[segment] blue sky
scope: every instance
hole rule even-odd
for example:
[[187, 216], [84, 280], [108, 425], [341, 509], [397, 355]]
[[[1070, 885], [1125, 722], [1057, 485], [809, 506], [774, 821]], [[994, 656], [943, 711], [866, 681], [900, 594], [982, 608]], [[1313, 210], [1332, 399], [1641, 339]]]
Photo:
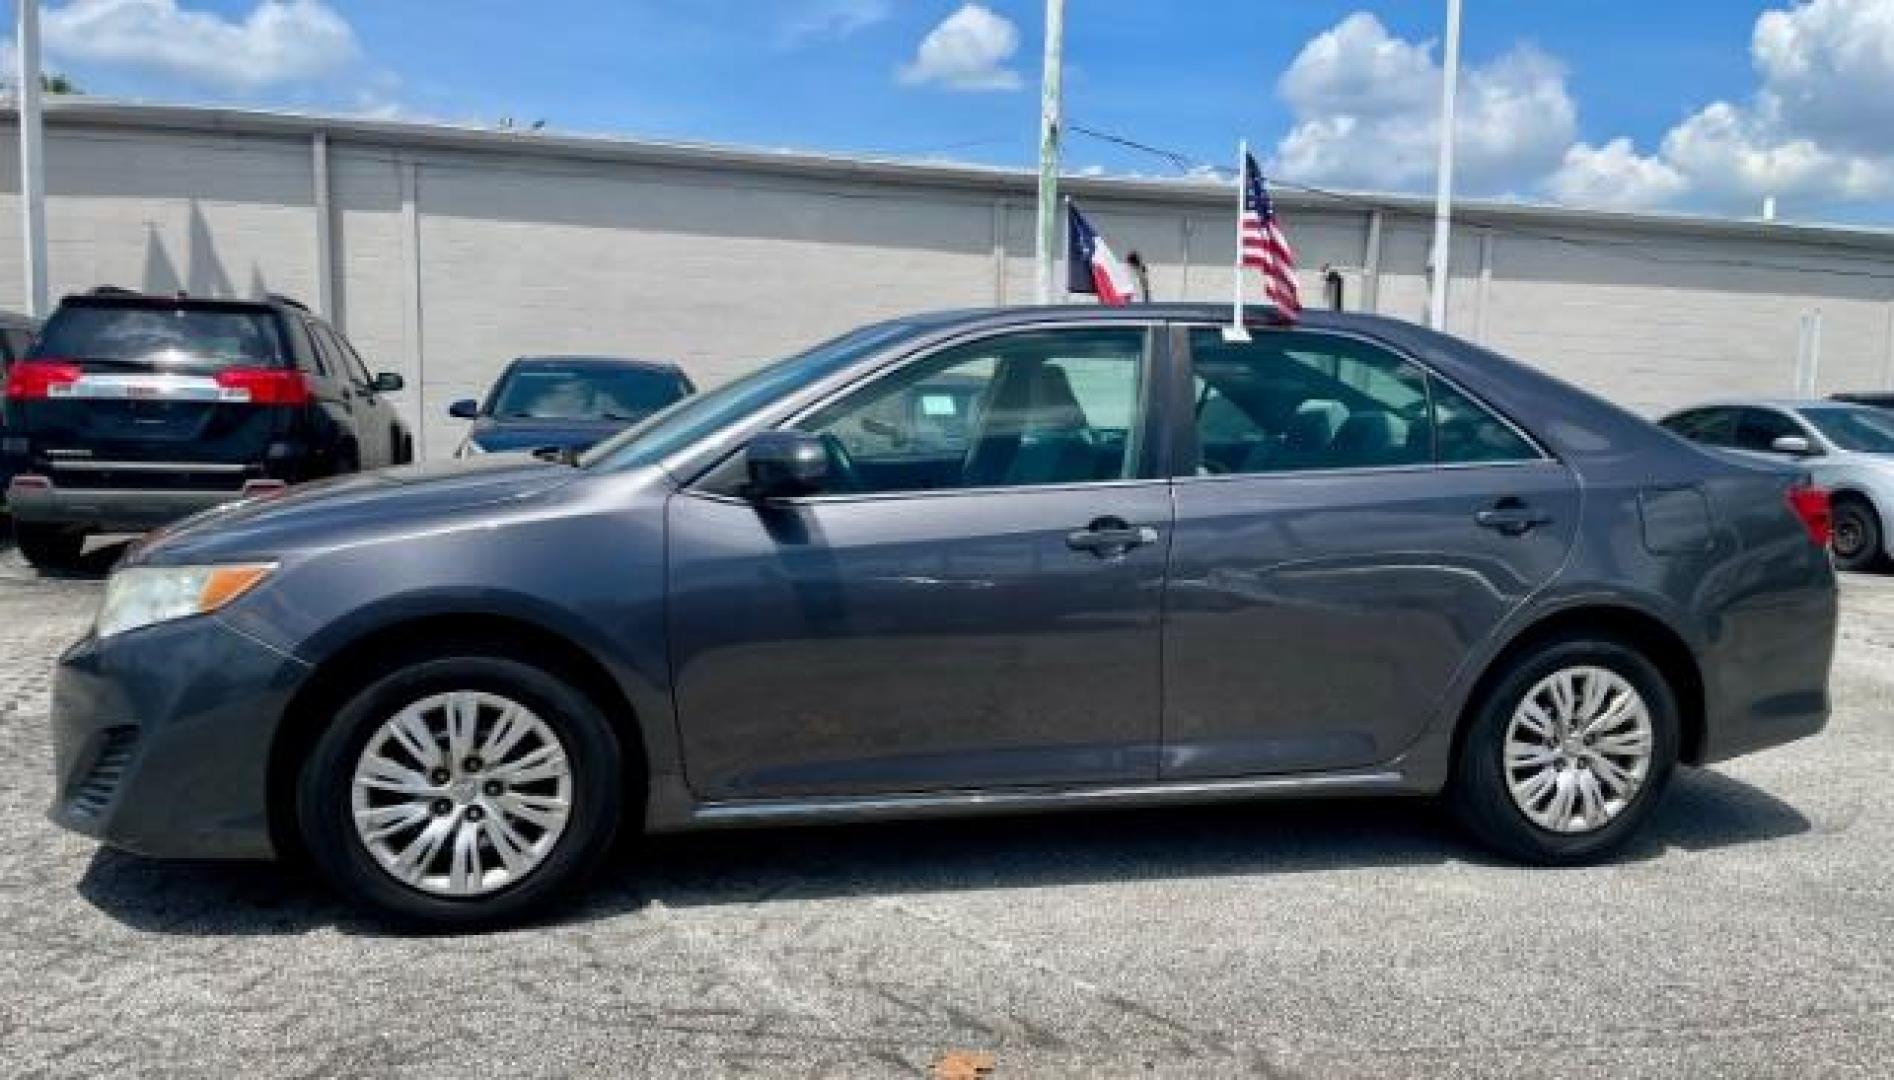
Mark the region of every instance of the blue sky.
[[[1027, 165], [1035, 149], [1042, 0], [585, 0], [420, 2], [415, 0], [45, 0], [48, 66], [72, 75], [88, 92], [118, 97], [306, 108], [478, 123], [546, 121], [554, 129]], [[1894, 0], [1468, 0], [1460, 164], [1470, 193], [1590, 205], [1753, 215], [1765, 194], [1778, 195], [1785, 216], [1879, 222], [1894, 200]], [[1425, 191], [1431, 183], [1442, 0], [1068, 0], [1067, 109], [1071, 121], [1224, 164], [1238, 135], [1249, 136], [1274, 173], [1315, 185]], [[1069, 169], [1166, 174], [1167, 163], [1074, 134], [1067, 143]]]

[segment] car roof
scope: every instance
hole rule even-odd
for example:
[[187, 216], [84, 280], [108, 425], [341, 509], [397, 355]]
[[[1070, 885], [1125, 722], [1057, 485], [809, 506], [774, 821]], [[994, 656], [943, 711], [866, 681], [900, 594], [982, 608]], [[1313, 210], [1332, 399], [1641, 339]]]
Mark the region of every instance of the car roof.
[[181, 292], [171, 293], [148, 293], [111, 286], [100, 286], [82, 293], [69, 294], [61, 298], [59, 306], [108, 308], [113, 307], [156, 308], [186, 307], [207, 310], [264, 312], [289, 309], [311, 317], [315, 317], [303, 303], [290, 297], [273, 294], [260, 298], [243, 298], [196, 296]]
[[1663, 415], [1667, 417], [1705, 409], [1718, 408], [1768, 408], [1794, 410], [1810, 407], [1836, 407], [1861, 406], [1861, 403], [1820, 398], [1781, 398], [1756, 397], [1752, 398], [1722, 398], [1704, 401], [1666, 411]]
[[546, 354], [517, 357], [508, 366], [514, 368], [545, 367], [593, 367], [651, 371], [661, 373], [679, 373], [682, 368], [674, 361], [587, 355], [567, 355]]

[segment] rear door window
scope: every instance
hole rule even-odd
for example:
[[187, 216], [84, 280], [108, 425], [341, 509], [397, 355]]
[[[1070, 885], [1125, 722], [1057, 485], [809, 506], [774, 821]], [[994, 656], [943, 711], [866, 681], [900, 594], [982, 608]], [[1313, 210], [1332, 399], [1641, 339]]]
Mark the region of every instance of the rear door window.
[[66, 304], [49, 319], [32, 353], [37, 357], [169, 367], [213, 368], [282, 366], [291, 355], [276, 317], [268, 311], [120, 305]]

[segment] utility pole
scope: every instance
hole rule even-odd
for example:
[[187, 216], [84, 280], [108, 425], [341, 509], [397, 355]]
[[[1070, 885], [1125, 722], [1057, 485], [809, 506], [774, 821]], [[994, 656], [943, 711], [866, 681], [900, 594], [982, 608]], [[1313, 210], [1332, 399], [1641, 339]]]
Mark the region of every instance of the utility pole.
[[1051, 304], [1055, 295], [1055, 266], [1059, 251], [1058, 190], [1062, 120], [1062, 46], [1065, 0], [1047, 0], [1045, 17], [1040, 141], [1040, 167], [1037, 198], [1036, 261], [1035, 265], [1036, 299], [1039, 304]]
[[1455, 105], [1458, 74], [1461, 28], [1461, 0], [1448, 0], [1443, 69], [1442, 101], [1439, 139], [1435, 228], [1433, 247], [1433, 273], [1429, 312], [1429, 327], [1444, 331], [1446, 324], [1448, 283], [1450, 275], [1451, 212], [1454, 161]]
[[39, 8], [38, 0], [16, 0], [16, 43], [18, 58], [17, 86], [20, 153], [25, 301], [28, 315], [45, 317], [48, 307], [48, 292], [41, 106]]

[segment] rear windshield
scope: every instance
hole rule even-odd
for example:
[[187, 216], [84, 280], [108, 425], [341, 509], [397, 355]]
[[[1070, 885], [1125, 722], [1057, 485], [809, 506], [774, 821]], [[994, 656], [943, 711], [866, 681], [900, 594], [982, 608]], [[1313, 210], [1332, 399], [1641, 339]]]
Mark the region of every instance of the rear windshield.
[[595, 419], [625, 421], [640, 420], [674, 402], [684, 394], [678, 377], [670, 372], [604, 366], [538, 364], [514, 368], [495, 390], [488, 412], [501, 419]]
[[283, 363], [289, 355], [276, 317], [267, 311], [120, 306], [63, 305], [47, 322], [33, 352], [37, 357], [199, 367], [271, 366]]

